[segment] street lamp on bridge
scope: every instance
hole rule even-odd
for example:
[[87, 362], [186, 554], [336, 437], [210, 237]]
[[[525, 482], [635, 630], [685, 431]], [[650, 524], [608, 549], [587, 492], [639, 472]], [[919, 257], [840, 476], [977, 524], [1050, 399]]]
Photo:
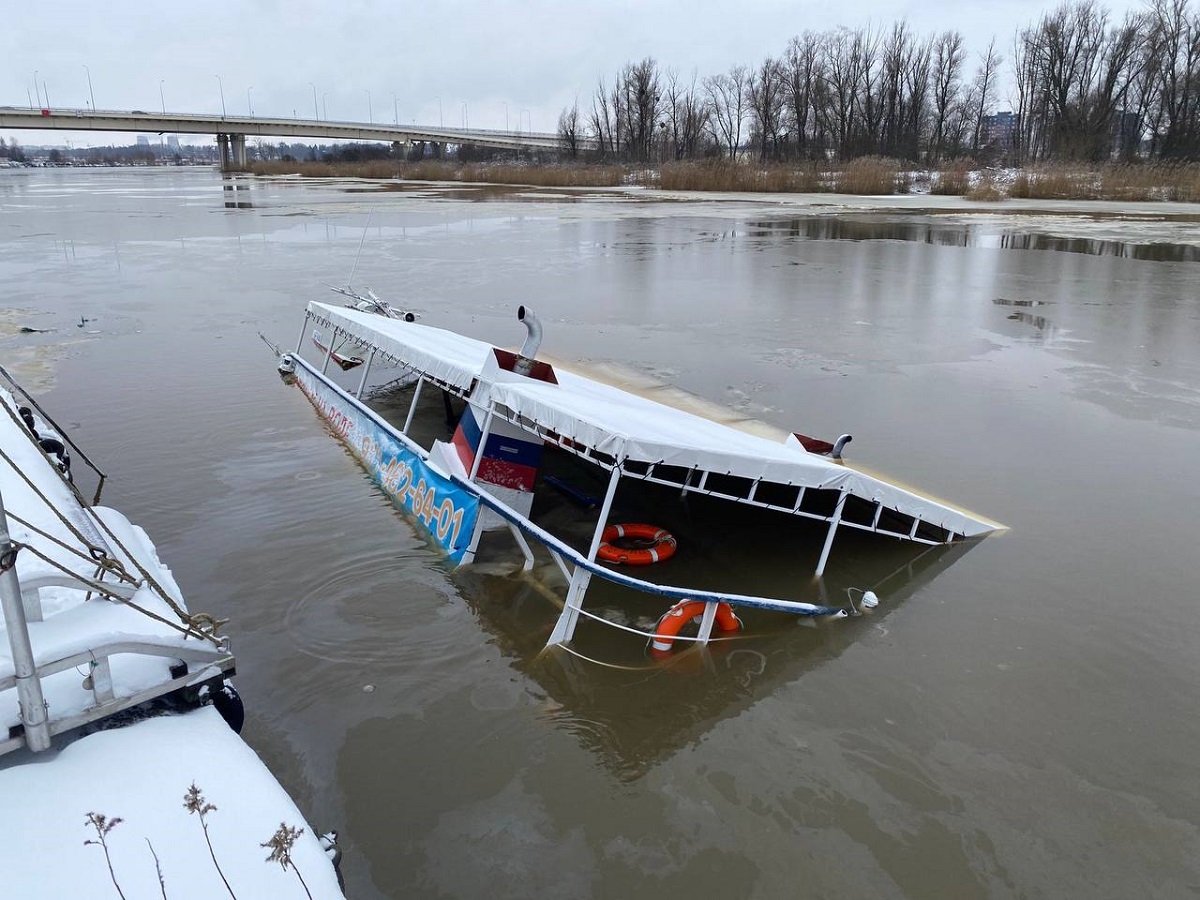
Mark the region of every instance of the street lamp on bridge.
[[213, 75], [218, 81], [221, 102], [222, 118], [226, 118], [226, 110], [223, 92], [223, 84], [220, 76], [216, 74]]
[[94, 93], [92, 89], [92, 82], [90, 76], [90, 70], [86, 64], [81, 65], [87, 74], [88, 85], [89, 89], [89, 96], [91, 101], [92, 111], [95, 112], [96, 108], [94, 97]]
[[373, 112], [371, 104], [371, 94], [369, 90], [365, 89], [364, 90], [367, 96], [368, 101], [369, 123], [373, 124]]
[[394, 124], [398, 127], [398, 103], [397, 96], [393, 91], [392, 96], [393, 96], [394, 110]]
[[251, 96], [252, 86], [247, 87], [247, 94], [248, 112], [249, 116], [253, 117], [254, 113], [253, 112]]
[[160, 91], [160, 96], [161, 110], [163, 115], [165, 116], [165, 100], [163, 90], [164, 79], [160, 79], [159, 83]]
[[314, 82], [309, 82], [311, 88], [313, 92], [314, 108], [314, 118], [320, 120], [320, 115], [317, 103], [317, 94]]

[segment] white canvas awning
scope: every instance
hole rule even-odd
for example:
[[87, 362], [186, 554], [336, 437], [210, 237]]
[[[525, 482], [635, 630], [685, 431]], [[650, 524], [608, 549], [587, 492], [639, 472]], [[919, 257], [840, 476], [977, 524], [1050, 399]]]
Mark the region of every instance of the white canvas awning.
[[559, 385], [530, 382], [497, 384], [491, 397], [516, 415], [618, 460], [673, 466], [792, 486], [842, 491], [961, 535], [980, 535], [994, 530], [998, 526], [819, 455], [807, 453], [800, 445], [778, 443], [556, 368]]
[[373, 347], [433, 379], [467, 391], [479, 375], [484, 362], [491, 350], [492, 345], [445, 330], [389, 318], [380, 315], [317, 302], [309, 302], [308, 313], [342, 330], [368, 347]]
[[[531, 424], [621, 462], [652, 464], [806, 488], [841, 491], [962, 536], [983, 535], [1001, 526], [808, 451], [800, 446], [773, 441], [554, 366], [558, 384], [530, 381], [496, 383], [491, 388], [491, 400], [509, 410], [508, 420]], [[332, 323], [367, 346], [372, 346], [434, 379], [466, 389], [479, 377], [492, 348], [489, 344], [440, 329], [314, 302], [309, 305], [310, 312]]]

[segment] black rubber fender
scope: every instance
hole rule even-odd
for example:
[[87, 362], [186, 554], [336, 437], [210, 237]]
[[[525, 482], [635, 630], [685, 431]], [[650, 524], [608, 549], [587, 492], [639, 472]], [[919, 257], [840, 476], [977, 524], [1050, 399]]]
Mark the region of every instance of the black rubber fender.
[[243, 702], [235, 687], [226, 679], [220, 688], [212, 692], [212, 705], [235, 733], [241, 734], [245, 719], [245, 710]]

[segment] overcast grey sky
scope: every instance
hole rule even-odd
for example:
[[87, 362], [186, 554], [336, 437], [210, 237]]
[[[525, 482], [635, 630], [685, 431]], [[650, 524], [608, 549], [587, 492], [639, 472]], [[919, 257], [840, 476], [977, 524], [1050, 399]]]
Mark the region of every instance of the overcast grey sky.
[[[182, 111], [220, 113], [222, 88], [228, 113], [312, 117], [315, 105], [329, 119], [411, 123], [500, 128], [507, 126], [553, 132], [561, 109], [578, 98], [586, 106], [601, 74], [607, 79], [626, 62], [650, 56], [684, 76], [713, 74], [780, 54], [794, 34], [844, 25], [886, 27], [903, 18], [921, 35], [952, 28], [964, 33], [970, 53], [970, 69], [993, 35], [1005, 60], [1005, 85], [1014, 32], [1058, 5], [1040, 0], [978, 0], [970, 3], [906, 0], [742, 0], [738, 3], [691, 0], [557, 2], [553, 0], [429, 0], [423, 3], [376, 0], [207, 0], [172, 4], [123, 0], [51, 0], [35, 3], [13, 1], [0, 26], [0, 105], [26, 106], [43, 84], [53, 107], [86, 107], [89, 71], [98, 108]], [[11, 132], [0, 136], [34, 144], [52, 141], [46, 132]], [[1140, 0], [1102, 2], [1118, 18], [1142, 5]], [[110, 137], [83, 137], [87, 143], [108, 143]]]

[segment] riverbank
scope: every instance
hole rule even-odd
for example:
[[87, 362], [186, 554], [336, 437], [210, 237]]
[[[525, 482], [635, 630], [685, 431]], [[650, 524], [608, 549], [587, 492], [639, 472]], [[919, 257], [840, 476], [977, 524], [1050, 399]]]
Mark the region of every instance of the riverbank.
[[993, 202], [1014, 199], [1200, 202], [1200, 165], [1190, 163], [1142, 165], [1128, 164], [1083, 168], [1060, 165], [1023, 168], [977, 168], [965, 163], [931, 170], [912, 168], [897, 161], [872, 157], [855, 160], [843, 165], [813, 163], [762, 165], [723, 162], [677, 162], [655, 167], [577, 164], [459, 163], [443, 160], [342, 162], [259, 161], [250, 164], [250, 173], [261, 175], [299, 175], [307, 177], [343, 177], [504, 184], [546, 187], [603, 187], [636, 186], [686, 192], [783, 193], [823, 193], [865, 196], [926, 195], [960, 196], [972, 201]]

